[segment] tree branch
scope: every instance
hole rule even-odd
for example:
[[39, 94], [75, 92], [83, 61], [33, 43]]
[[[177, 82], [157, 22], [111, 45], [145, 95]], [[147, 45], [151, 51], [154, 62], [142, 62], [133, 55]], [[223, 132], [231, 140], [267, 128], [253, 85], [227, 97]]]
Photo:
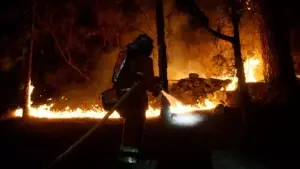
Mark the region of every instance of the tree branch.
[[[71, 61], [71, 57], [70, 53], [68, 49], [69, 49], [69, 44], [71, 40], [72, 42], [72, 37], [70, 37], [72, 35], [72, 31], [71, 29], [73, 25], [74, 22], [73, 21], [70, 29], [69, 31], [69, 42], [67, 48], [66, 46], [66, 50], [67, 56], [66, 56], [64, 51], [59, 44], [58, 38], [55, 35], [53, 31], [52, 24], [53, 26], [53, 18], [51, 14], [49, 20], [50, 24], [46, 29], [45, 31], [50, 33], [52, 37], [55, 42], [55, 44], [59, 50], [62, 58], [68, 63], [66, 64], [68, 64], [84, 78], [87, 80], [91, 80], [91, 79], [83, 74]], [[37, 17], [40, 24], [41, 20], [37, 12], [34, 13]]]
[[91, 80], [90, 78], [86, 76], [74, 65], [73, 65], [69, 59], [67, 59], [67, 57], [70, 58], [71, 58], [69, 52], [67, 52], [67, 55], [69, 56], [66, 57], [64, 53], [64, 52], [60, 46], [57, 38], [51, 30], [50, 32], [52, 37], [55, 42], [56, 45], [59, 50], [61, 55], [68, 64], [74, 69], [83, 77], [87, 80]]
[[233, 43], [234, 39], [234, 37], [222, 34], [222, 33], [215, 30], [209, 27], [210, 26], [208, 26], [203, 27], [209, 32], [215, 36], [219, 38], [228, 42]]
[[177, 3], [182, 6], [182, 4], [186, 5], [182, 8], [186, 8], [183, 10], [187, 11], [187, 12], [191, 18], [191, 22], [192, 20], [198, 27], [202, 27], [215, 36], [223, 40], [233, 43], [234, 39], [233, 37], [220, 33], [220, 32], [213, 29], [209, 26], [209, 19], [205, 14], [199, 7], [196, 3], [195, 0], [190, 0], [186, 1], [182, 0], [178, 0]]

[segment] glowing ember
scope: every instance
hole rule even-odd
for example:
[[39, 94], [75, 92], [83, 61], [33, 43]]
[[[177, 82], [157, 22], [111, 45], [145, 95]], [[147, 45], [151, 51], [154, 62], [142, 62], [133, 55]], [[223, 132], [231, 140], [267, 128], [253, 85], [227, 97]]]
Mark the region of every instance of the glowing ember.
[[[105, 111], [97, 105], [93, 106], [93, 108], [89, 110], [86, 110], [79, 108], [72, 110], [68, 107], [63, 110], [52, 110], [54, 104], [46, 105], [47, 104], [36, 107], [33, 107], [32, 104], [31, 95], [33, 91], [34, 87], [30, 84], [30, 94], [28, 104], [29, 102], [29, 116], [37, 118], [61, 119], [78, 118], [103, 118], [107, 112]], [[163, 93], [165, 97], [169, 100], [170, 104], [170, 112], [174, 114], [183, 114], [201, 110], [207, 110], [214, 109], [217, 104], [212, 101], [206, 99], [201, 104], [200, 102], [194, 105], [185, 105], [183, 104], [172, 96], [166, 93]], [[250, 58], [245, 61], [244, 65], [244, 69], [246, 77], [246, 82], [256, 82], [255, 73], [257, 67], [258, 69], [260, 62], [258, 59]], [[227, 91], [232, 91], [236, 89], [238, 80], [236, 76], [234, 77], [229, 77], [223, 76], [225, 77], [215, 77], [221, 79], [230, 79], [233, 81], [224, 89]], [[156, 109], [152, 107], [149, 107], [146, 113], [146, 117], [149, 118], [158, 117], [160, 114], [160, 109]], [[23, 109], [18, 109], [13, 112], [14, 117], [22, 117], [23, 113]], [[120, 118], [119, 114], [115, 111], [109, 118]]]

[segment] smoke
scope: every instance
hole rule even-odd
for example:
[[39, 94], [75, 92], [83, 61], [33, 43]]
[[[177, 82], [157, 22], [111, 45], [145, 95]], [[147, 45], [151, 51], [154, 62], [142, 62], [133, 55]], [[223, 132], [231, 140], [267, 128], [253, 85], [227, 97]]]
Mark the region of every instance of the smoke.
[[[209, 77], [219, 75], [215, 70], [214, 59], [215, 55], [221, 55], [229, 61], [233, 58], [233, 54], [231, 45], [221, 40], [218, 40], [210, 34], [205, 29], [193, 29], [189, 23], [189, 19], [187, 15], [175, 9], [173, 0], [165, 1], [165, 38], [167, 47], [168, 65], [168, 78], [171, 80], [176, 80], [187, 77], [189, 73], [197, 73], [202, 77]], [[107, 38], [117, 34], [119, 39], [118, 44], [112, 51], [104, 53], [100, 52], [94, 52], [94, 61], [97, 65], [92, 74], [92, 83], [88, 85], [75, 85], [77, 89], [70, 87], [64, 95], [67, 97], [78, 98], [80, 95], [80, 100], [91, 100], [91, 102], [99, 102], [94, 98], [101, 92], [112, 86], [111, 79], [113, 67], [119, 51], [141, 33], [146, 33], [153, 38], [155, 43], [153, 52], [154, 68], [155, 74], [158, 75], [158, 59], [156, 39], [155, 7], [152, 1], [143, 1], [140, 11], [137, 12], [134, 17], [122, 15], [122, 13], [114, 11], [98, 11], [98, 21], [104, 22], [105, 18], [112, 13], [116, 16], [108, 22], [114, 26], [110, 31], [107, 31]], [[255, 19], [251, 19], [245, 14], [241, 24], [241, 41], [243, 57], [249, 56], [249, 51], [255, 54], [260, 54], [260, 41]], [[231, 36], [231, 26], [230, 21], [224, 12], [222, 4], [216, 6], [215, 0], [213, 5], [208, 3], [206, 8], [202, 1], [201, 7], [208, 16], [214, 29], [220, 27], [223, 33]], [[126, 27], [126, 24], [130, 29], [125, 29], [117, 33], [113, 29], [118, 28]], [[129, 24], [127, 23], [134, 23], [133, 26]]]
[[[168, 62], [168, 73], [169, 79], [177, 80], [181, 78], [187, 77], [189, 73], [193, 72], [201, 74], [199, 75], [205, 77], [210, 74], [206, 67], [209, 63], [209, 58], [206, 57], [214, 53], [209, 49], [213, 47], [209, 42], [213, 38], [204, 30], [194, 30], [189, 27], [188, 20], [188, 16], [179, 12], [174, 8], [173, 3], [167, 3], [165, 7], [165, 28]], [[156, 39], [156, 34], [155, 11], [153, 8], [146, 8], [140, 14], [136, 16], [136, 30], [124, 32], [120, 38], [120, 47], [109, 53], [103, 54], [97, 58], [98, 65], [96, 71], [93, 73], [98, 85], [100, 84], [99, 90], [103, 90], [108, 87], [109, 87], [111, 80], [112, 69], [119, 51], [141, 33], [146, 33], [154, 39], [154, 46], [155, 48], [153, 52], [154, 68], [155, 74], [158, 75], [158, 59]]]

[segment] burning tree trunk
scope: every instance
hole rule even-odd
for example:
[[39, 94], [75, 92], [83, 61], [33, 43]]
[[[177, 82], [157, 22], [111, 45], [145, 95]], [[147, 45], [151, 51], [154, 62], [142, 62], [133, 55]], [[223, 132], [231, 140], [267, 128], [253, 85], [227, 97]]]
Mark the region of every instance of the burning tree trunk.
[[257, 1], [259, 5], [261, 34], [262, 45], [263, 53], [263, 57], [265, 64], [265, 77], [266, 81], [279, 90], [283, 95], [286, 99], [292, 98], [292, 96], [295, 92], [297, 83], [296, 78], [293, 62], [290, 50], [289, 32], [284, 14], [283, 7], [282, 8], [283, 3], [279, 1], [263, 0], [265, 1]]
[[27, 74], [24, 89], [24, 95], [23, 110], [23, 117], [26, 118], [29, 116], [30, 110], [30, 89], [31, 80], [32, 64], [32, 59], [34, 43], [35, 29], [35, 8], [36, 4], [34, 3], [32, 7], [32, 16], [31, 33], [30, 48], [28, 57], [25, 60], [26, 63], [27, 61], [25, 68], [26, 69], [25, 71]]
[[[168, 92], [168, 86], [167, 67], [167, 63], [166, 46], [165, 42], [164, 23], [164, 17], [163, 0], [156, 0], [156, 19], [157, 37], [158, 55], [159, 71], [159, 75], [161, 79], [163, 89], [167, 92]], [[165, 113], [167, 109], [167, 101], [163, 96], [162, 99], [162, 115], [165, 115]]]

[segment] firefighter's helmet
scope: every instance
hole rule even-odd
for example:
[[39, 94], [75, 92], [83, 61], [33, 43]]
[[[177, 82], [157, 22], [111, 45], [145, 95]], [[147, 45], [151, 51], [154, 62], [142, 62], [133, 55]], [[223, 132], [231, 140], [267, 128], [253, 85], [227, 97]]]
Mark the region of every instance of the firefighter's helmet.
[[138, 36], [133, 42], [128, 45], [127, 46], [127, 50], [130, 52], [136, 52], [144, 56], [150, 56], [152, 52], [153, 48], [153, 40], [146, 34], [142, 34]]

